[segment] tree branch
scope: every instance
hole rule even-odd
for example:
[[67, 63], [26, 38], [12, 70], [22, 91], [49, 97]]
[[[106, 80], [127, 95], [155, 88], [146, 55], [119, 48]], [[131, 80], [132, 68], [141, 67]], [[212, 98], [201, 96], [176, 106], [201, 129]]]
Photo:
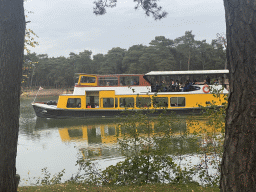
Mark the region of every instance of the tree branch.
[[159, 0], [134, 0], [134, 2], [137, 2], [137, 6], [136, 4], [135, 9], [138, 9], [139, 7], [143, 7], [142, 8], [145, 12], [147, 16], [148, 16], [152, 15], [155, 20], [159, 20], [167, 16], [167, 12], [163, 11], [162, 12], [162, 7], [157, 5], [157, 3], [155, 3]]
[[[155, 20], [159, 20], [167, 16], [167, 12], [163, 11], [161, 6], [158, 6], [157, 1], [159, 0], [135, 0], [133, 1], [138, 3], [137, 4], [135, 7], [136, 10], [140, 7], [144, 10], [146, 15], [148, 16], [152, 15]], [[102, 15], [106, 13], [106, 8], [109, 7], [111, 8], [116, 6], [116, 4], [117, 0], [96, 0], [98, 1], [94, 1], [95, 7], [93, 8], [93, 12], [97, 15]]]
[[108, 7], [112, 8], [116, 6], [116, 4], [117, 0], [96, 0], [98, 1], [94, 1], [95, 7], [93, 9], [93, 13], [97, 15], [102, 15], [106, 13], [106, 7]]

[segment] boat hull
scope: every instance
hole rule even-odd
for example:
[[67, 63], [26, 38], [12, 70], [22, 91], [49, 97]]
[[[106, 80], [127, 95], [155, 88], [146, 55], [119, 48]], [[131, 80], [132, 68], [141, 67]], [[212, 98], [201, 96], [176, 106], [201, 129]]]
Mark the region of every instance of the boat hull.
[[44, 118], [81, 118], [102, 117], [112, 117], [126, 115], [133, 112], [141, 112], [144, 114], [154, 115], [158, 115], [162, 113], [165, 114], [175, 113], [178, 114], [197, 114], [201, 112], [203, 110], [200, 108], [192, 108], [160, 109], [140, 109], [126, 110], [96, 109], [62, 109], [55, 107], [48, 106], [47, 104], [41, 104], [37, 105], [36, 103], [32, 104], [37, 117]]

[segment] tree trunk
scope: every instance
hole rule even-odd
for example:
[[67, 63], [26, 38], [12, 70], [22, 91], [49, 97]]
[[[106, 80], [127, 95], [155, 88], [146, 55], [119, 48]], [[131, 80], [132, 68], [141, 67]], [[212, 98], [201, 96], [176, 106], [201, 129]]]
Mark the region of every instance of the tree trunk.
[[230, 95], [229, 95], [227, 112], [225, 133], [224, 152], [221, 167], [221, 176], [220, 185], [221, 191], [256, 191], [256, 0], [224, 0], [224, 4], [226, 17], [227, 51], [227, 62], [230, 73]]
[[190, 54], [190, 49], [189, 47], [189, 51], [188, 64], [188, 71], [190, 68], [190, 56], [191, 52]]
[[10, 192], [17, 191], [16, 172], [15, 163], [16, 165], [17, 143], [18, 139], [19, 121], [20, 93], [20, 89], [22, 73], [22, 67], [24, 47], [25, 23], [23, 0], [1, 0], [0, 5], [0, 192]]

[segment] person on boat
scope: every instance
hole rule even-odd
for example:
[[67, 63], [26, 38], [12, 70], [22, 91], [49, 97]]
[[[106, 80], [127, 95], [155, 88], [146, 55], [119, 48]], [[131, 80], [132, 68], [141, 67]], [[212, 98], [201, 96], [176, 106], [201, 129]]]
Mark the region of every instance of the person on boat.
[[178, 80], [176, 80], [175, 87], [175, 92], [179, 92], [180, 90], [180, 85]]
[[208, 76], [206, 77], [206, 81], [208, 84], [206, 85], [210, 85], [210, 77]]
[[204, 85], [209, 85], [208, 81], [205, 79], [204, 81]]
[[171, 86], [171, 91], [174, 92], [176, 87], [176, 85], [173, 79]]
[[158, 92], [161, 88], [161, 83], [160, 85], [158, 81], [156, 81], [155, 91]]
[[215, 79], [214, 81], [214, 85], [219, 85], [219, 83], [218, 79]]
[[168, 88], [167, 90], [166, 84], [166, 81], [164, 80], [162, 80], [161, 83], [161, 91], [163, 92], [167, 92]]
[[179, 84], [179, 86], [180, 90], [178, 90], [183, 92], [184, 86], [184, 85], [181, 81]]
[[191, 87], [192, 83], [188, 80], [187, 80], [185, 85], [183, 89], [184, 92], [189, 91]]
[[172, 83], [173, 79], [170, 79], [170, 84], [169, 82], [168, 90], [169, 92], [172, 91]]

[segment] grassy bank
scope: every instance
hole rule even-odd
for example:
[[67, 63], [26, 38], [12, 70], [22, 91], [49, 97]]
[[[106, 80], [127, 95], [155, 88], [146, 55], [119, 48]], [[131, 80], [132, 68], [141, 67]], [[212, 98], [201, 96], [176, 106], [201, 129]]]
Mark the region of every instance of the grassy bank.
[[81, 184], [65, 183], [67, 184], [49, 185], [41, 186], [19, 187], [18, 190], [20, 192], [33, 192], [37, 191], [44, 192], [56, 192], [60, 191], [63, 192], [72, 191], [76, 191], [105, 192], [111, 192], [115, 191], [120, 192], [125, 192], [129, 191], [138, 192], [144, 191], [146, 192], [150, 191], [165, 192], [169, 191], [182, 192], [203, 192], [215, 192], [219, 191], [219, 188], [215, 187], [204, 187], [193, 184], [161, 184], [149, 185], [151, 184], [140, 186], [113, 186], [109, 187], [107, 186], [101, 187], [89, 185]]

